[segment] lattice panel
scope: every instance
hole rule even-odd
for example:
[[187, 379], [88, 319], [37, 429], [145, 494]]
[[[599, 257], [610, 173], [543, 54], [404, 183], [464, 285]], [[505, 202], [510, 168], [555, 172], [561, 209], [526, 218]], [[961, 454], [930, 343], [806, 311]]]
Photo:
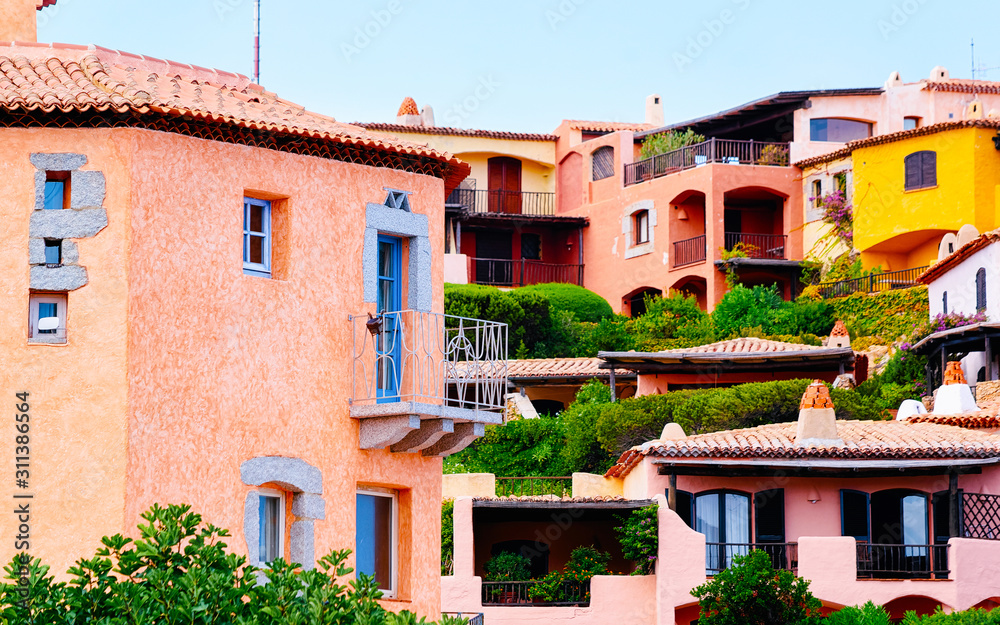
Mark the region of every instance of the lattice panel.
[[1000, 540], [1000, 496], [994, 495], [964, 493], [963, 498], [963, 505], [964, 525], [961, 536], [969, 538]]

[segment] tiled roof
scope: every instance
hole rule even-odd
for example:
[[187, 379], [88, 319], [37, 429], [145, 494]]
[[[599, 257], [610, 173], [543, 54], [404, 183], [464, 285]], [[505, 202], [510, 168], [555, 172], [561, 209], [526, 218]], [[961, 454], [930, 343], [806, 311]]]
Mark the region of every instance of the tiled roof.
[[37, 10], [41, 10], [46, 7], [55, 5], [58, 0], [36, 0], [36, 6]]
[[574, 120], [567, 120], [570, 129], [593, 132], [605, 132], [609, 133], [623, 130], [640, 131], [650, 130], [656, 127], [652, 124], [644, 123], [612, 122]]
[[997, 410], [995, 409], [971, 413], [955, 415], [941, 415], [925, 414], [909, 417], [906, 421], [910, 423], [927, 423], [960, 427], [970, 429], [981, 429], [1000, 428], [1000, 418], [997, 414]]
[[835, 323], [830, 336], [838, 337], [845, 336], [850, 336], [847, 328], [843, 321], [838, 319]]
[[54, 45], [13, 42], [0, 45], [0, 110], [39, 112], [49, 114], [106, 111], [201, 121], [311, 139], [363, 149], [387, 152], [440, 161], [446, 166], [446, 186], [455, 186], [469, 174], [469, 166], [447, 153], [434, 150], [420, 144], [390, 139], [309, 111], [254, 84], [246, 76], [121, 52], [95, 46]]
[[819, 346], [804, 345], [750, 337], [732, 339], [695, 347], [666, 350], [660, 353], [664, 354], [687, 353], [732, 353], [736, 354], [751, 353], [767, 353], [786, 352], [809, 351], [823, 349]]
[[[531, 359], [509, 360], [507, 370], [510, 379], [522, 378], [608, 378], [611, 370], [598, 368], [602, 361], [598, 358], [550, 358], [548, 359]], [[619, 369], [615, 374], [633, 378], [636, 373]]]
[[368, 130], [384, 132], [460, 136], [501, 139], [532, 141], [556, 141], [559, 137], [549, 134], [523, 133], [499, 131], [430, 126], [414, 126], [390, 123], [370, 122], [356, 122], [355, 125]]
[[854, 150], [904, 140], [909, 138], [923, 136], [960, 128], [982, 128], [995, 129], [1000, 128], [1000, 119], [993, 118], [951, 121], [920, 127], [915, 129], [873, 136], [847, 143], [844, 148], [822, 155], [795, 162], [794, 166], [803, 169], [816, 165], [829, 162], [850, 156]]
[[1000, 240], [1000, 228], [993, 231], [986, 233], [967, 243], [945, 258], [931, 266], [916, 278], [918, 282], [928, 284], [939, 278], [948, 271], [987, 246]]
[[853, 421], [837, 420], [836, 426], [844, 445], [795, 447], [797, 422], [790, 422], [689, 436], [680, 440], [652, 441], [626, 451], [607, 473], [607, 477], [624, 477], [647, 456], [675, 458], [732, 459], [798, 459], [802, 458], [848, 460], [904, 459], [989, 458], [1000, 456], [1000, 436], [933, 423], [906, 421]]
[[410, 97], [406, 97], [402, 102], [396, 116], [411, 115], [419, 115], [419, 111], [414, 99]]
[[1000, 82], [971, 80], [967, 79], [951, 79], [947, 81], [927, 81], [922, 90], [941, 92], [954, 92], [980, 94], [1000, 94]]

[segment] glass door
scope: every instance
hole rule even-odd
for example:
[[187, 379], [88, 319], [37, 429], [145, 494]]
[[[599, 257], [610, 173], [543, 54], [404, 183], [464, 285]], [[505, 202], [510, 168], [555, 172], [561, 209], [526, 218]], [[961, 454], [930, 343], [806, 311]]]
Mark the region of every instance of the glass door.
[[750, 509], [749, 496], [743, 493], [725, 492], [712, 492], [698, 495], [695, 499], [695, 530], [706, 535], [706, 574], [712, 575], [727, 568], [732, 562], [733, 557], [750, 553]]
[[399, 401], [399, 394], [401, 367], [401, 321], [399, 312], [402, 308], [401, 285], [401, 240], [396, 237], [380, 235], [378, 239], [378, 278], [377, 311], [383, 320], [376, 341], [377, 369], [377, 382], [376, 395], [378, 403]]

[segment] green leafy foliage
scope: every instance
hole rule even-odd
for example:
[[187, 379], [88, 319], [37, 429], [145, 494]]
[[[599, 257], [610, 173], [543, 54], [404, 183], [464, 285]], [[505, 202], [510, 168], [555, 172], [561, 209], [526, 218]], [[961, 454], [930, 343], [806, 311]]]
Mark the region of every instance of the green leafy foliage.
[[637, 510], [633, 510], [626, 516], [620, 516], [616, 517], [621, 524], [615, 527], [625, 558], [635, 562], [635, 569], [632, 575], [648, 575], [653, 574], [658, 552], [658, 507], [655, 503]]
[[908, 289], [889, 290], [870, 294], [856, 293], [846, 297], [826, 300], [833, 309], [835, 318], [843, 320], [852, 337], [861, 336], [876, 336], [885, 344], [890, 344], [903, 335], [912, 337], [914, 330], [929, 319], [927, 288], [922, 286]]
[[441, 521], [441, 576], [453, 575], [454, 567], [454, 499], [447, 499], [442, 502]]
[[818, 625], [822, 622], [820, 601], [809, 592], [807, 581], [797, 577], [789, 571], [774, 571], [770, 556], [763, 551], [753, 550], [748, 555], [735, 557], [732, 566], [716, 574], [713, 579], [693, 590], [691, 594], [698, 598], [700, 607], [699, 625]]
[[832, 613], [823, 621], [824, 625], [890, 625], [890, 615], [880, 606], [870, 601], [861, 606], [850, 606]]
[[457, 454], [447, 457], [444, 462], [444, 473], [473, 473], [486, 472], [501, 476], [560, 476], [569, 475], [569, 467], [560, 452], [565, 440], [565, 423], [563, 419], [543, 414], [537, 419], [526, 419], [518, 418], [509, 420], [506, 425], [487, 425], [485, 435]]
[[804, 300], [794, 303], [784, 301], [775, 287], [734, 285], [718, 303], [712, 314], [717, 336], [725, 338], [752, 335], [756, 332], [766, 335], [798, 335], [803, 334], [828, 335], [834, 324], [834, 310], [826, 302]]
[[902, 621], [902, 625], [1000, 625], [1000, 610], [996, 609], [988, 611], [974, 608], [966, 611], [956, 612], [945, 614], [940, 607], [934, 614], [919, 616], [912, 611], [906, 613]]
[[528, 593], [532, 598], [547, 602], [577, 602], [590, 601], [590, 592], [583, 584], [596, 575], [609, 575], [607, 566], [611, 558], [610, 553], [602, 552], [592, 546], [579, 546], [572, 551], [568, 562], [562, 571], [552, 571], [536, 582], [528, 589]]
[[565, 437], [560, 455], [571, 471], [563, 474], [569, 475], [572, 471], [583, 472], [602, 472], [609, 467], [608, 458], [593, 434], [597, 422], [606, 406], [611, 405], [610, 389], [598, 380], [592, 380], [581, 387], [574, 402], [559, 416], [565, 428]]
[[223, 538], [230, 536], [227, 530], [204, 524], [200, 515], [191, 512], [188, 505], [154, 506], [143, 514], [136, 541], [119, 535], [102, 538], [102, 545], [93, 558], [79, 560], [69, 571], [69, 582], [56, 582], [42, 562], [19, 553], [5, 569], [5, 582], [0, 590], [0, 623], [14, 625], [85, 625], [132, 625], [162, 623], [183, 623], [191, 625], [405, 625], [429, 622], [408, 612], [393, 615], [377, 604], [381, 594], [372, 578], [361, 574], [346, 585], [337, 582], [354, 571], [346, 565], [350, 550], [334, 551], [318, 560], [315, 570], [305, 571], [297, 564], [278, 559], [269, 565], [266, 584], [257, 584], [258, 569], [247, 565], [244, 557], [229, 553]]
[[484, 566], [485, 575], [484, 580], [492, 582], [523, 581], [531, 579], [529, 559], [522, 555], [510, 552], [502, 552], [489, 559]]
[[537, 293], [547, 299], [552, 309], [556, 310], [572, 312], [578, 321], [595, 323], [613, 316], [613, 312], [609, 303], [601, 296], [585, 288], [571, 284], [557, 283], [546, 283], [526, 286], [515, 290], [520, 292]]
[[643, 141], [640, 153], [640, 158], [645, 159], [650, 158], [656, 155], [672, 151], [690, 145], [703, 142], [706, 140], [705, 136], [696, 134], [692, 129], [688, 128], [684, 132], [672, 131], [647, 136]]
[[572, 550], [569, 560], [564, 568], [565, 580], [575, 582], [586, 582], [596, 575], [608, 575], [608, 564], [611, 558], [610, 554], [599, 550], [592, 546], [580, 546]]

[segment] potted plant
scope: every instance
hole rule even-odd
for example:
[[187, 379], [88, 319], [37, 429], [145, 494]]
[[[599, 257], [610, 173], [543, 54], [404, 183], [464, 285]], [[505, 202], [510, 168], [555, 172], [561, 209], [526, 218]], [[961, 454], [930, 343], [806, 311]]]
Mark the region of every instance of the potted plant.
[[784, 146], [770, 144], [772, 145], [765, 145], [761, 150], [758, 160], [758, 165], [788, 166], [789, 152], [788, 148]]
[[556, 603], [565, 601], [563, 589], [563, 574], [559, 571], [552, 571], [536, 582], [528, 589], [528, 595], [532, 598], [534, 603]]
[[[526, 581], [530, 579], [530, 560], [522, 555], [510, 552], [501, 552], [487, 561], [484, 567], [485, 571], [484, 580], [488, 582], [515, 582]], [[517, 599], [517, 594], [513, 589], [512, 585], [503, 584], [489, 589], [489, 598], [496, 603], [515, 603]]]

